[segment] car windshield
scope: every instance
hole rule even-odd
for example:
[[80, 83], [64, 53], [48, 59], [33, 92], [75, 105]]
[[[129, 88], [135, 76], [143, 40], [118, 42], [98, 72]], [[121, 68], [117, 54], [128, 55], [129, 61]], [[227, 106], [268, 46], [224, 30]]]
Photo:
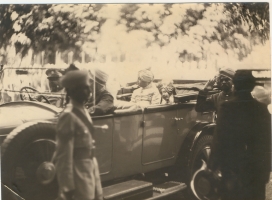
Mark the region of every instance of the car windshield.
[[59, 69], [51, 68], [5, 68], [1, 71], [0, 78], [0, 87], [1, 95], [0, 104], [13, 101], [28, 100], [33, 100], [35, 96], [43, 96], [47, 98], [39, 97], [44, 99], [42, 102], [49, 98], [54, 98], [63, 96], [64, 92], [61, 86], [60, 87], [59, 79], [63, 70]]

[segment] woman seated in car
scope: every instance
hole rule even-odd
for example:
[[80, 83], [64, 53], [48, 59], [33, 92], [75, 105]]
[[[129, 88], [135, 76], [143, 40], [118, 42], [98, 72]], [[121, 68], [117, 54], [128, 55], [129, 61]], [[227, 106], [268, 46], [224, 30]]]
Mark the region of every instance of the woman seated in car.
[[172, 80], [168, 81], [167, 80], [163, 80], [157, 84], [157, 87], [161, 95], [161, 102], [159, 103], [164, 104], [170, 104], [174, 102], [173, 94], [175, 93], [174, 86], [173, 87], [173, 82]]

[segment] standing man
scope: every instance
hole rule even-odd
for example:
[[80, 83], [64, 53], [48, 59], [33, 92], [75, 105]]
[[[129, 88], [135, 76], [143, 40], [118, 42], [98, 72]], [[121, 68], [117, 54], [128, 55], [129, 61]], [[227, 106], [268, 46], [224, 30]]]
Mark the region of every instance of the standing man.
[[[233, 87], [232, 79], [235, 73], [236, 72], [230, 69], [223, 69], [225, 70], [220, 70], [219, 75], [219, 77], [215, 77], [211, 80], [208, 81], [204, 87], [204, 89], [199, 91], [199, 94], [197, 98], [197, 103], [195, 109], [197, 112], [218, 111], [218, 109], [221, 103], [225, 101], [229, 101], [232, 98], [233, 94], [232, 85]], [[208, 95], [209, 91], [213, 88], [216, 81], [217, 81], [218, 86], [222, 91], [216, 94]]]
[[218, 113], [217, 124], [212, 147], [211, 158], [209, 166], [213, 170], [221, 169], [222, 175], [222, 189], [221, 194], [222, 200], [265, 200], [265, 190], [266, 184], [269, 180], [271, 159], [270, 151], [271, 153], [271, 116], [268, 111], [266, 105], [259, 102], [250, 95], [255, 85], [255, 80], [250, 71], [237, 71], [233, 79], [234, 87], [235, 91], [233, 99], [227, 102], [222, 103]]
[[56, 151], [54, 159], [56, 162], [56, 170], [59, 187], [59, 200], [72, 200], [91, 200], [96, 199], [103, 200], [102, 190], [99, 172], [98, 164], [94, 154], [94, 143], [92, 136], [94, 130], [91, 118], [84, 106], [91, 92], [90, 81], [87, 72], [77, 70], [68, 72], [61, 79], [61, 84], [65, 89], [70, 102], [60, 116], [56, 128], [57, 132], [56, 141], [57, 139]]
[[154, 77], [153, 73], [149, 70], [140, 70], [138, 74], [138, 85], [141, 87], [133, 91], [131, 99], [131, 103], [135, 103], [141, 106], [142, 107], [147, 106], [153, 104], [160, 104], [161, 98], [161, 96], [158, 89], [155, 85], [152, 84]]
[[97, 115], [102, 115], [109, 114], [113, 113], [114, 109], [114, 98], [111, 94], [111, 93], [107, 91], [106, 86], [106, 85], [108, 78], [108, 74], [107, 74], [103, 71], [97, 68], [94, 71], [94, 75], [91, 74], [92, 83], [96, 82], [95, 83], [95, 105], [93, 105], [93, 98], [94, 94], [92, 94], [92, 98], [90, 99], [86, 105], [88, 108], [89, 113], [94, 116]]

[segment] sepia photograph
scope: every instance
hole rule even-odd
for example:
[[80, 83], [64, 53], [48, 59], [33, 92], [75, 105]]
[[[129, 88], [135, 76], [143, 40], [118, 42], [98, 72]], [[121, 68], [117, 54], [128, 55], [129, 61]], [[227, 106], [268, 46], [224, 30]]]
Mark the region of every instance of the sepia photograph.
[[272, 200], [271, 131], [271, 73], [270, 2], [148, 2], [102, 3], [8, 3], [0, 4], [0, 135], [1, 157], [1, 199], [6, 200], [211, 200]]

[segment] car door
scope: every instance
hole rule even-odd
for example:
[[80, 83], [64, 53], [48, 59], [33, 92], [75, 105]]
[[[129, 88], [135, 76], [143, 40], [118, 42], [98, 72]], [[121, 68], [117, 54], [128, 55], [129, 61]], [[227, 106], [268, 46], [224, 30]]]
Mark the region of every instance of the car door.
[[[113, 115], [105, 115], [107, 116], [93, 117], [94, 126], [97, 128], [95, 128], [95, 132], [93, 135], [95, 142], [96, 149], [95, 152], [97, 160], [98, 160], [100, 172], [101, 175], [106, 174], [107, 174], [111, 171], [112, 161], [112, 156], [113, 126]], [[101, 126], [103, 126], [106, 125], [109, 127], [106, 129], [101, 129]]]
[[142, 164], [145, 165], [153, 165], [155, 168], [160, 167], [165, 164], [168, 165], [172, 163], [168, 160], [174, 160], [176, 153], [176, 141], [178, 132], [177, 127], [176, 117], [177, 113], [175, 105], [159, 105], [155, 106], [150, 106], [144, 109], [144, 118], [143, 125], [144, 123], [143, 141]]

